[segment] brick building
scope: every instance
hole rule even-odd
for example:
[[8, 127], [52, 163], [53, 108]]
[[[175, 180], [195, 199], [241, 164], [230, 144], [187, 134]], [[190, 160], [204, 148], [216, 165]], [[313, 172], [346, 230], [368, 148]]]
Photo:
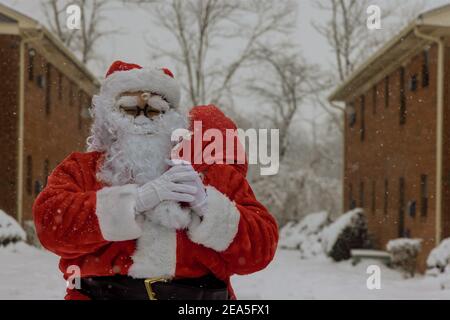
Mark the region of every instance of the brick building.
[[346, 108], [344, 143], [344, 156], [343, 203], [346, 210], [356, 207], [363, 207], [368, 219], [369, 231], [376, 248], [383, 249], [390, 239], [402, 237], [421, 238], [423, 242], [418, 268], [423, 272], [427, 256], [431, 249], [444, 238], [450, 237], [450, 5], [420, 15], [371, 57], [331, 94], [330, 101], [345, 102]]
[[54, 167], [72, 151], [84, 149], [90, 123], [88, 108], [92, 96], [98, 88], [97, 80], [76, 58], [63, 44], [37, 22], [5, 6], [0, 5], [0, 108], [0, 122], [2, 126], [0, 137], [0, 146], [1, 150], [0, 167], [0, 208], [23, 223], [31, 219], [31, 206], [36, 196], [45, 184], [48, 175]]

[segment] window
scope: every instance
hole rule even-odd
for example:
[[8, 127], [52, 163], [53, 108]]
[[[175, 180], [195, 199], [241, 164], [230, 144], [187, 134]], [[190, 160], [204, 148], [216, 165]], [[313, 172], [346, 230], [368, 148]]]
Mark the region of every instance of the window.
[[44, 178], [44, 185], [48, 184], [47, 183], [47, 181], [49, 173], [49, 160], [47, 159], [45, 159], [44, 164], [43, 176]]
[[428, 49], [423, 52], [422, 72], [422, 87], [428, 87], [429, 85], [429, 51]]
[[389, 106], [390, 90], [389, 81], [389, 77], [388, 75], [385, 79], [385, 90], [384, 94], [385, 102], [384, 100], [385, 106], [385, 108], [388, 108]]
[[38, 180], [36, 180], [34, 186], [34, 193], [36, 197], [42, 190], [42, 183]]
[[388, 206], [389, 188], [388, 179], [385, 179], [384, 182], [384, 202], [383, 211], [386, 216], [388, 212]]
[[414, 218], [416, 215], [416, 202], [415, 200], [411, 200], [410, 202], [409, 200], [408, 207], [408, 212], [411, 218]]
[[351, 210], [353, 209], [352, 206], [353, 199], [352, 194], [352, 184], [349, 184], [348, 203], [348, 209]]
[[373, 113], [374, 115], [376, 114], [377, 102], [377, 86], [375, 85], [373, 89], [372, 100], [373, 109]]
[[28, 155], [26, 161], [26, 165], [27, 169], [26, 174], [26, 188], [28, 195], [31, 195], [32, 193], [32, 182], [33, 178], [32, 173], [33, 175], [32, 168], [32, 156], [30, 155]]
[[405, 180], [402, 176], [400, 179], [399, 177], [399, 202], [398, 215], [399, 213], [398, 222], [398, 236], [400, 237], [404, 237], [405, 233], [404, 226], [405, 206]]
[[362, 180], [360, 183], [360, 191], [359, 189], [360, 193], [359, 196], [360, 208], [364, 208], [364, 183]]
[[356, 208], [356, 204], [354, 199], [353, 196], [353, 186], [351, 183], [349, 186], [349, 210], [352, 210]]
[[63, 77], [61, 72], [58, 72], [58, 100], [61, 101], [62, 99], [63, 83]]
[[49, 115], [50, 114], [51, 102], [51, 65], [48, 63], [47, 62], [46, 69], [46, 90], [45, 105], [45, 109], [46, 115]]
[[46, 87], [46, 80], [44, 76], [42, 75], [38, 75], [36, 78], [36, 82], [39, 88], [44, 89], [42, 88]]
[[414, 74], [413, 76], [412, 74], [409, 85], [410, 91], [414, 92], [417, 91], [418, 83], [417, 74]]
[[29, 49], [28, 52], [28, 80], [30, 81], [34, 81], [34, 60], [36, 53], [34, 49]]
[[371, 204], [371, 209], [373, 214], [375, 213], [376, 209], [376, 182], [374, 179], [372, 182], [372, 187]]
[[82, 128], [82, 119], [83, 105], [84, 101], [83, 97], [83, 93], [84, 92], [80, 91], [78, 93], [78, 101], [79, 99], [78, 108], [78, 129], [81, 130]]
[[405, 68], [401, 66], [400, 73], [400, 124], [402, 125], [406, 123], [406, 104], [405, 85]]
[[404, 232], [404, 237], [407, 238], [411, 238], [411, 231], [408, 227]]
[[70, 82], [69, 87], [69, 105], [72, 106], [73, 106], [74, 94], [74, 88], [73, 88], [74, 86], [72, 82]]
[[360, 108], [361, 108], [360, 112], [361, 122], [360, 133], [360, 137], [361, 141], [364, 141], [365, 137], [365, 96], [363, 95], [362, 94], [360, 104], [361, 102]]
[[420, 208], [421, 216], [425, 216], [427, 215], [428, 207], [428, 196], [427, 175], [421, 175], [420, 185], [421, 199], [421, 206]]
[[347, 113], [348, 117], [349, 126], [352, 128], [353, 128], [356, 122], [356, 111], [354, 105], [354, 103], [350, 103], [347, 109], [348, 115]]

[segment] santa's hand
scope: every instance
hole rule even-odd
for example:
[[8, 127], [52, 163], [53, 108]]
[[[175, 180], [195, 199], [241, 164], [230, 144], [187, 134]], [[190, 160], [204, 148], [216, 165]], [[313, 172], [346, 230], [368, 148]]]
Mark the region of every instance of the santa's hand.
[[197, 192], [197, 188], [191, 183], [199, 176], [193, 169], [186, 166], [177, 165], [172, 167], [158, 178], [149, 182], [138, 188], [136, 207], [137, 212], [144, 212], [154, 208], [163, 201], [170, 201], [190, 203], [195, 200], [194, 196]]
[[193, 196], [194, 196], [194, 200], [190, 203], [192, 210], [200, 216], [203, 216], [207, 206], [207, 194], [203, 183], [200, 177], [197, 177], [194, 182], [189, 182], [189, 184], [195, 186], [197, 191], [196, 192]]
[[[187, 184], [196, 188], [196, 192], [193, 194], [194, 200], [190, 203], [191, 209], [201, 217], [206, 210], [207, 202], [207, 194], [205, 190], [205, 187], [199, 175], [197, 175], [193, 181], [185, 182]], [[194, 171], [191, 164], [187, 161], [175, 159], [176, 160], [171, 160], [167, 162], [169, 165], [182, 166], [190, 168], [190, 170]]]

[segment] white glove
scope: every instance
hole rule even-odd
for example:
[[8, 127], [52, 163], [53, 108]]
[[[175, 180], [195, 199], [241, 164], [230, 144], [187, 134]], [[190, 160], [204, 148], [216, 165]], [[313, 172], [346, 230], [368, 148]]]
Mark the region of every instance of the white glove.
[[[194, 199], [194, 200], [190, 202], [190, 207], [191, 205], [192, 210], [200, 216], [202, 216], [206, 209], [207, 203], [207, 194], [205, 190], [205, 187], [199, 175], [197, 175], [193, 181], [186, 182], [186, 184], [195, 188], [196, 192], [192, 194]], [[176, 159], [178, 160], [171, 160], [168, 165], [182, 166], [190, 168], [190, 170], [195, 171], [190, 163], [186, 161]]]
[[207, 205], [207, 195], [204, 184], [203, 183], [199, 175], [195, 180], [194, 182], [189, 182], [189, 185], [194, 186], [195, 186], [197, 190], [195, 194], [192, 196], [194, 196], [194, 200], [190, 203], [192, 210], [200, 216], [203, 216], [205, 211], [206, 211]]
[[[195, 200], [193, 195], [197, 193], [197, 188], [192, 183], [199, 175], [190, 167], [182, 165], [177, 165], [172, 167], [158, 178], [149, 182], [138, 188], [136, 207], [137, 212], [143, 212], [154, 209], [159, 203], [166, 200], [170, 201], [190, 203]], [[191, 185], [187, 185], [190, 181]]]

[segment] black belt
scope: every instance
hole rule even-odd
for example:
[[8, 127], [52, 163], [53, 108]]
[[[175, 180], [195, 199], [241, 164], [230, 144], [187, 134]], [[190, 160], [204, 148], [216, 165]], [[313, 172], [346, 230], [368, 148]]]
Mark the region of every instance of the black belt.
[[117, 276], [93, 277], [87, 277], [81, 278], [81, 288], [76, 290], [94, 300], [228, 300], [227, 284], [211, 275], [198, 278], [173, 279], [173, 280], [159, 278], [139, 279], [135, 279], [127, 276], [115, 275]]

